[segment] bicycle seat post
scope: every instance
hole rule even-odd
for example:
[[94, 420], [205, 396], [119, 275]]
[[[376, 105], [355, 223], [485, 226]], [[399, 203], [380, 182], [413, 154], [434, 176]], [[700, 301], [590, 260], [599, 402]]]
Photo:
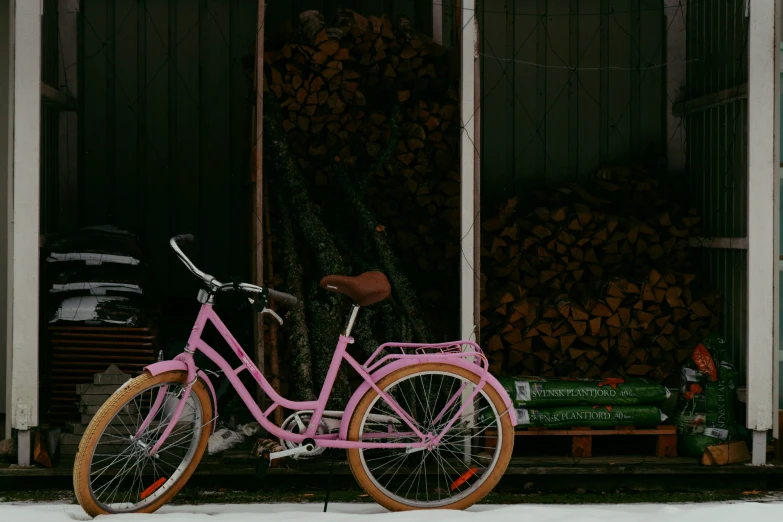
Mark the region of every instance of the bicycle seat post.
[[354, 325], [360, 306], [354, 303], [352, 306], [350, 315], [346, 324], [345, 330], [343, 334], [346, 337], [350, 337], [352, 329]]

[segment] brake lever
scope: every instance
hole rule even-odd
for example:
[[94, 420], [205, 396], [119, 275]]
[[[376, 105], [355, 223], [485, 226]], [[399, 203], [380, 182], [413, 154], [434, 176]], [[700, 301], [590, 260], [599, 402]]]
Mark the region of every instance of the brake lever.
[[283, 319], [273, 310], [266, 308], [265, 308], [261, 311], [262, 315], [263, 313], [267, 313], [273, 316], [278, 322], [282, 327], [283, 323]]
[[274, 310], [267, 308], [261, 300], [255, 300], [252, 298], [248, 297], [248, 300], [256, 311], [257, 313], [264, 314], [268, 314], [273, 316], [278, 322], [282, 327], [283, 323], [283, 320]]

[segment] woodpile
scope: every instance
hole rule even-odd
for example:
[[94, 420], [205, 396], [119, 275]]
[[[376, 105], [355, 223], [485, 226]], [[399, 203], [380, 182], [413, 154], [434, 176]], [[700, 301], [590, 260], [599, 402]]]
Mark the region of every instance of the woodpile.
[[[377, 233], [386, 233], [418, 292], [425, 310], [456, 304], [459, 248], [458, 97], [451, 80], [448, 51], [425, 36], [416, 33], [404, 17], [394, 25], [388, 17], [365, 17], [351, 10], [342, 10], [330, 26], [316, 10], [300, 14], [301, 28], [295, 35], [286, 35], [285, 41], [269, 41], [265, 55], [265, 108], [276, 112], [292, 154], [309, 185], [311, 198], [322, 210], [322, 217], [354, 273], [368, 267], [361, 249], [371, 242], [348, 225], [357, 219], [345, 201], [336, 166], [349, 173], [356, 189], [377, 220]], [[448, 322], [456, 322], [457, 313], [448, 315]], [[454, 324], [435, 329], [440, 334]]]
[[590, 378], [645, 376], [664, 382], [676, 382], [678, 369], [702, 338], [717, 329], [721, 305], [719, 293], [703, 288], [690, 261], [689, 238], [698, 234], [699, 216], [689, 205], [676, 181], [656, 178], [643, 168], [612, 167], [600, 170], [588, 184], [571, 184], [559, 190], [535, 192], [529, 207], [511, 199], [495, 216], [482, 222], [482, 269], [483, 273], [481, 335], [482, 345], [489, 354], [493, 373]]

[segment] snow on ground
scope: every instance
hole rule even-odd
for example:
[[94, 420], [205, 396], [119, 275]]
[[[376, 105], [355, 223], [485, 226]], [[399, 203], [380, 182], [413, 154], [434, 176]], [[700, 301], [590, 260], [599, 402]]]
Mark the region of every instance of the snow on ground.
[[[732, 503], [674, 504], [566, 505], [551, 505], [477, 506], [465, 512], [454, 511], [390, 513], [374, 504], [330, 504], [328, 513], [323, 514], [323, 504], [249, 504], [189, 506], [185, 505], [167, 506], [152, 515], [127, 515], [101, 516], [95, 520], [126, 522], [247, 522], [387, 522], [486, 522], [487, 517], [491, 517], [491, 522], [518, 522], [522, 521], [549, 522], [605, 522], [613, 520], [620, 522], [748, 522], [780, 521], [783, 517], [783, 502], [738, 502]], [[67, 522], [91, 520], [79, 506], [61, 503], [0, 503], [0, 522]]]

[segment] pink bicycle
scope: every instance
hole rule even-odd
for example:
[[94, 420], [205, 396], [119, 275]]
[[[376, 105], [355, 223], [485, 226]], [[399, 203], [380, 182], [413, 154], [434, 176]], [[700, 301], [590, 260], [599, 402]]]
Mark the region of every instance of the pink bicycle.
[[[172, 360], [154, 363], [112, 395], [94, 417], [83, 436], [74, 466], [74, 488], [78, 501], [89, 515], [155, 511], [172, 498], [185, 484], [201, 460], [217, 418], [215, 392], [207, 374], [196, 367], [193, 354], [200, 350], [222, 370], [259, 424], [282, 441], [285, 450], [263, 456], [267, 461], [286, 456], [313, 456], [327, 448], [346, 448], [349, 465], [357, 481], [372, 498], [390, 510], [441, 508], [465, 509], [483, 498], [495, 486], [507, 468], [512, 453], [516, 418], [510, 398], [488, 369], [487, 361], [477, 343], [465, 340], [438, 344], [385, 343], [362, 365], [345, 351], [360, 307], [382, 301], [391, 294], [387, 278], [377, 271], [355, 277], [327, 276], [320, 283], [324, 289], [351, 297], [354, 302], [345, 329], [337, 341], [332, 363], [317, 401], [295, 402], [281, 397], [270, 385], [212, 308], [216, 293], [241, 290], [282, 324], [282, 319], [265, 305], [270, 297], [280, 304], [297, 304], [294, 296], [250, 284], [222, 283], [197, 268], [177, 245], [194, 237], [187, 235], [173, 238], [169, 244], [189, 270], [206, 284], [197, 297], [202, 306], [183, 353]], [[346, 361], [364, 380], [342, 412], [325, 410], [341, 362]], [[229, 363], [200, 337], [207, 323], [212, 323], [240, 360], [238, 367]], [[262, 412], [238, 376], [243, 371], [249, 372], [273, 402]], [[278, 406], [295, 412], [281, 428], [267, 419]]]

